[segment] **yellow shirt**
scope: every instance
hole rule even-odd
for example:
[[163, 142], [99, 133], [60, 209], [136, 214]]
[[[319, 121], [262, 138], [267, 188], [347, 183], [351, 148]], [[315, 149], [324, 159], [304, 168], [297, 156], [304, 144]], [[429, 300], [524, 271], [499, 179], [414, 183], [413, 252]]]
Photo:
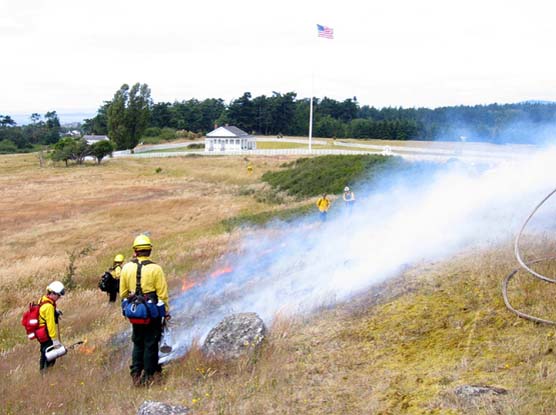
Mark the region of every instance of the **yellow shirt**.
[[111, 273], [114, 279], [119, 280], [120, 278], [121, 273], [122, 269], [121, 265], [117, 264], [119, 265], [115, 265], [112, 269], [111, 267], [110, 272]]
[[323, 197], [319, 198], [316, 204], [320, 212], [324, 212], [328, 211], [330, 205], [330, 201], [326, 198], [321, 198]]
[[39, 308], [39, 328], [46, 325], [49, 337], [53, 340], [57, 339], [57, 327], [55, 317], [55, 305], [54, 301], [45, 295], [41, 298], [40, 302], [46, 302]]
[[[141, 289], [144, 294], [155, 292], [157, 295], [158, 299], [164, 302], [167, 315], [169, 312], [169, 307], [168, 286], [162, 268], [157, 264], [150, 264], [142, 266], [141, 274]], [[123, 266], [120, 276], [120, 298], [124, 299], [128, 297], [128, 295], [135, 292], [136, 286], [137, 264], [133, 262], [128, 262]], [[138, 257], [137, 259], [141, 262], [149, 259], [148, 257]]]

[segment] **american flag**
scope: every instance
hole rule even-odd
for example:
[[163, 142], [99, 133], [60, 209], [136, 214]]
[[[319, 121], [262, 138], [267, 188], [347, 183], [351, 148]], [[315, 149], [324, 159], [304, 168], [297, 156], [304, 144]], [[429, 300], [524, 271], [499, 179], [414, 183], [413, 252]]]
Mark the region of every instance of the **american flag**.
[[319, 37], [321, 37], [329, 39], [333, 39], [333, 29], [328, 27], [317, 24], [318, 36]]

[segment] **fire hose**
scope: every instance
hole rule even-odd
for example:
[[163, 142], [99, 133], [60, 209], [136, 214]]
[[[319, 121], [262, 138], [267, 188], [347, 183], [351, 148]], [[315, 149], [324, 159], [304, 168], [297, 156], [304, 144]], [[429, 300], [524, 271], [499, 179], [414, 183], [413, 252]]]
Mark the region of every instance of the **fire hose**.
[[[531, 219], [542, 205], [552, 196], [556, 193], [556, 189], [554, 189], [535, 207], [522, 226], [515, 240], [514, 249], [515, 256], [522, 269], [523, 269], [535, 277], [543, 281], [550, 283], [556, 283], [556, 279], [549, 278], [531, 269], [530, 265], [550, 260], [556, 259], [556, 257], [550, 257], [538, 259], [533, 261], [525, 262], [522, 258], [519, 249], [519, 241], [524, 230]], [[508, 309], [520, 317], [529, 320], [539, 323], [552, 325], [556, 325], [556, 322], [529, 315], [514, 308], [509, 301], [507, 291], [510, 280], [516, 275], [520, 268], [517, 268], [510, 273], [504, 278], [502, 286], [502, 291], [505, 304]]]

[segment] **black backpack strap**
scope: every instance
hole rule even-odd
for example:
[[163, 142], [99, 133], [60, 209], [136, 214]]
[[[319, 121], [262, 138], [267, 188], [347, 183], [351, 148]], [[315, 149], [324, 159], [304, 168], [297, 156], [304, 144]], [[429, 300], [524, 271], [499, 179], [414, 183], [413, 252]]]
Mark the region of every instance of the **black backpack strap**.
[[139, 261], [137, 259], [136, 264], [137, 262], [136, 284], [135, 295], [139, 297], [143, 296], [141, 285], [141, 273], [143, 264]]
[[135, 295], [141, 297], [143, 296], [143, 294], [141, 286], [141, 275], [142, 267], [153, 263], [155, 263], [149, 260], [146, 260], [142, 262], [137, 259], [131, 260], [137, 264], [136, 284]]

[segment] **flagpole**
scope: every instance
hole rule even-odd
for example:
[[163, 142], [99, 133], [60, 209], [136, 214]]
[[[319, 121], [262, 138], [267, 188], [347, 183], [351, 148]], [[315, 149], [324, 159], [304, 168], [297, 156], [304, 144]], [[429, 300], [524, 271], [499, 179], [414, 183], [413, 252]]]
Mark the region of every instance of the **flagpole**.
[[314, 84], [314, 70], [311, 77], [311, 91], [310, 104], [309, 125], [309, 153], [311, 153], [312, 149], [312, 137], [313, 117], [313, 98], [314, 92], [313, 94]]
[[[309, 153], [313, 152], [312, 151], [312, 140], [313, 118], [313, 111], [314, 81], [314, 60], [315, 62], [314, 55], [312, 60], [311, 89], [310, 105], [309, 124]], [[333, 39], [334, 37], [332, 28], [324, 26], [317, 24], [318, 37], [322, 37], [328, 39]], [[312, 52], [315, 53], [316, 38], [313, 42]]]

